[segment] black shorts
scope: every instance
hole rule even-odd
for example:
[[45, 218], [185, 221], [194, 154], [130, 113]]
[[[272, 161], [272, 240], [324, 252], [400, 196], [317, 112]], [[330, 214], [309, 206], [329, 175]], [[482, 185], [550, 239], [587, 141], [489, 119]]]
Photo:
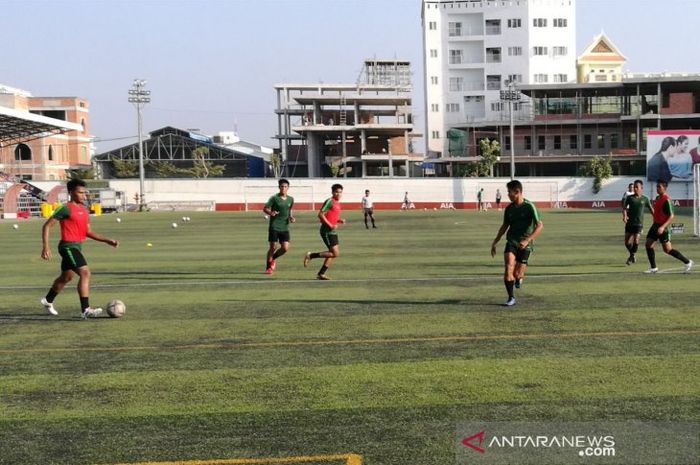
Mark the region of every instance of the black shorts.
[[62, 258], [61, 267], [61, 271], [71, 270], [76, 271], [77, 269], [88, 265], [87, 262], [80, 249], [74, 248], [59, 248], [59, 253]]
[[659, 224], [654, 223], [649, 230], [646, 236], [647, 240], [652, 239], [652, 240], [661, 242], [662, 244], [670, 241], [671, 239], [669, 228], [666, 228], [663, 233], [664, 234], [659, 235], [658, 232]]
[[637, 235], [635, 234], [639, 234], [642, 232], [643, 226], [641, 225], [630, 224], [629, 222], [625, 224], [625, 233], [632, 234]]
[[268, 242], [277, 242], [281, 243], [286, 242], [290, 242], [290, 231], [278, 231], [273, 229], [269, 229], [268, 236]]
[[516, 247], [509, 243], [506, 243], [504, 253], [510, 253], [514, 254], [517, 263], [521, 263], [527, 265], [532, 250], [528, 246], [524, 249], [520, 249]]
[[331, 230], [325, 226], [320, 229], [320, 235], [324, 243], [329, 250], [335, 246], [339, 245], [339, 240], [338, 235], [335, 230]]
[[372, 215], [373, 213], [373, 208], [364, 208], [364, 214], [367, 215]]

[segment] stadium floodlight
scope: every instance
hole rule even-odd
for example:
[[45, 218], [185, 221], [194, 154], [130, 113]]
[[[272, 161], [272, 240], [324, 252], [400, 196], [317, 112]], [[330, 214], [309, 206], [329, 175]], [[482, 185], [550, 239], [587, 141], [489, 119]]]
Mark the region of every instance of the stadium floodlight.
[[139, 203], [139, 210], [142, 211], [145, 207], [145, 175], [143, 155], [142, 124], [142, 108], [145, 104], [150, 102], [150, 91], [145, 90], [146, 80], [139, 79], [135, 79], [130, 90], [128, 92], [129, 96], [128, 101], [134, 104], [137, 110], [138, 141], [139, 151], [139, 178], [140, 182]]
[[519, 101], [521, 98], [521, 94], [517, 89], [514, 80], [510, 80], [507, 82], [508, 90], [500, 90], [500, 101], [508, 101], [510, 126], [510, 177], [512, 181], [515, 176], [515, 159], [514, 148], [515, 144], [514, 133], [514, 126], [513, 107], [514, 101]]

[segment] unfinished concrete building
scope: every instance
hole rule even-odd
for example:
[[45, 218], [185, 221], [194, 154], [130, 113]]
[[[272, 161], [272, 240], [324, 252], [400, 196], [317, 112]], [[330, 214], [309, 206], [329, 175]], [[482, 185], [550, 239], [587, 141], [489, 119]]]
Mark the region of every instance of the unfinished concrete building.
[[280, 84], [276, 85], [279, 151], [282, 161], [284, 175], [292, 177], [398, 177], [421, 176], [424, 155], [413, 151], [412, 138], [421, 136], [414, 132], [412, 110], [410, 62], [397, 60], [366, 60], [361, 75], [355, 84]]

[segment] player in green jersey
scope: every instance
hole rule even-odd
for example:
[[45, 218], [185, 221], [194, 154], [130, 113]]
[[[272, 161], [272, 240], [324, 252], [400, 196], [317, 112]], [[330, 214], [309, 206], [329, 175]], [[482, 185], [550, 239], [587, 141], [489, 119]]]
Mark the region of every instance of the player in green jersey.
[[509, 306], [515, 305], [516, 301], [514, 297], [514, 287], [519, 288], [522, 282], [530, 254], [533, 249], [533, 241], [542, 231], [543, 225], [535, 205], [523, 197], [522, 184], [516, 180], [507, 183], [508, 196], [512, 203], [505, 208], [503, 223], [499, 229], [491, 247], [491, 254], [493, 258], [496, 254], [496, 246], [502, 236], [507, 232], [504, 259], [505, 268], [504, 275], [504, 283], [509, 296], [504, 305]]
[[[274, 195], [268, 200], [263, 209], [264, 213], [269, 216], [270, 220], [268, 234], [269, 248], [267, 252], [265, 274], [272, 274], [276, 267], [276, 259], [285, 254], [289, 248], [290, 239], [289, 224], [296, 222], [292, 212], [294, 204], [294, 199], [287, 194], [289, 187], [289, 181], [285, 179], [280, 179], [278, 183], [279, 189], [279, 193]], [[280, 248], [276, 247], [279, 242]]]
[[633, 182], [632, 194], [626, 196], [623, 202], [622, 216], [622, 220], [625, 224], [625, 237], [624, 241], [629, 254], [626, 264], [630, 265], [637, 262], [635, 255], [638, 249], [640, 236], [643, 228], [643, 219], [645, 206], [652, 213], [652, 208], [651, 203], [648, 197], [642, 194], [643, 188], [643, 181], [638, 179]]

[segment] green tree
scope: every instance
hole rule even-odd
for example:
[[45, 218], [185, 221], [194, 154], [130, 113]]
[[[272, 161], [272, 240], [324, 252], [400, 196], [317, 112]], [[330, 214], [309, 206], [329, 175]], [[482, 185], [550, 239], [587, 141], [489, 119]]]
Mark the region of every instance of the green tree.
[[481, 154], [481, 160], [477, 162], [478, 164], [478, 169], [477, 176], [491, 176], [492, 168], [496, 162], [500, 153], [500, 144], [497, 140], [481, 139], [479, 143]]
[[192, 168], [182, 171], [196, 178], [207, 178], [210, 176], [220, 176], [223, 174], [225, 167], [220, 165], [216, 165], [205, 158], [209, 153], [209, 148], [205, 146], [202, 146], [192, 151], [192, 156], [193, 164]]
[[605, 157], [594, 156], [590, 161], [583, 166], [582, 173], [585, 176], [592, 177], [594, 178], [592, 190], [595, 195], [602, 189], [602, 184], [603, 180], [610, 178], [613, 173], [610, 157], [603, 158]]
[[112, 164], [114, 171], [115, 177], [120, 178], [132, 178], [137, 176], [138, 172], [138, 165], [136, 161], [132, 160], [127, 160], [113, 159]]
[[174, 175], [181, 174], [183, 170], [176, 167], [172, 162], [166, 161], [153, 161], [148, 164], [156, 177], [164, 178], [173, 177]]
[[273, 153], [270, 158], [270, 165], [273, 171], [274, 176], [275, 178], [279, 178], [281, 174], [281, 170], [282, 160], [280, 155], [279, 154]]

